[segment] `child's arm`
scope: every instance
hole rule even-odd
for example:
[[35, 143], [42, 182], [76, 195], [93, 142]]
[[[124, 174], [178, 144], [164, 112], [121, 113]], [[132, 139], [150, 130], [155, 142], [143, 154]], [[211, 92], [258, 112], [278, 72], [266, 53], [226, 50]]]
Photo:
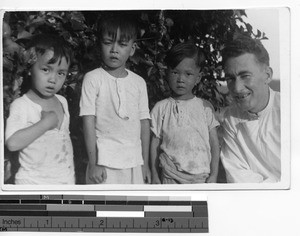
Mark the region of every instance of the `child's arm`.
[[217, 181], [219, 164], [220, 154], [219, 139], [218, 141], [217, 127], [215, 127], [211, 129], [209, 133], [209, 141], [211, 148], [211, 162], [210, 167], [211, 171], [210, 172], [210, 176], [206, 179], [206, 183], [216, 183]]
[[160, 139], [156, 137], [154, 136], [156, 135], [152, 135], [150, 151], [151, 161], [152, 179], [152, 184], [161, 184], [161, 183], [158, 172], [158, 166], [159, 160], [158, 161], [159, 150], [158, 152], [160, 145]]
[[42, 111], [41, 114], [41, 120], [38, 122], [29, 127], [17, 131], [12, 135], [10, 136], [6, 142], [6, 144], [7, 148], [11, 151], [18, 151], [26, 147], [32, 143], [34, 141], [41, 136], [47, 131], [53, 129], [57, 126], [58, 122], [58, 118], [55, 112], [53, 111], [45, 112], [47, 111]]
[[101, 166], [96, 164], [97, 158], [96, 138], [95, 123], [95, 116], [91, 115], [86, 115], [88, 116], [83, 116], [83, 130], [85, 143], [89, 160], [88, 167], [88, 174], [90, 174], [86, 177], [89, 178], [92, 182], [97, 183], [101, 183], [106, 180], [106, 171], [104, 166]]
[[149, 155], [150, 137], [150, 121], [147, 119], [143, 119], [139, 122], [141, 122], [141, 138], [142, 150], [142, 154], [144, 162], [143, 169], [143, 176], [145, 183], [151, 183], [151, 172], [149, 166]]

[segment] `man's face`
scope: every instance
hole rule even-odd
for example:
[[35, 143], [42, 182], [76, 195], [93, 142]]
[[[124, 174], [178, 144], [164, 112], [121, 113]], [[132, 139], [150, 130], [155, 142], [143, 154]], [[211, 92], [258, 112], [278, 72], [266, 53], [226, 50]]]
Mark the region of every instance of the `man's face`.
[[269, 98], [269, 88], [268, 84], [271, 80], [272, 76], [272, 70], [269, 66], [260, 64], [256, 58], [254, 54], [246, 53], [239, 56], [230, 58], [226, 61], [224, 69], [227, 82], [228, 88], [234, 100], [237, 104], [242, 110], [247, 111], [254, 113], [260, 112], [267, 106]]

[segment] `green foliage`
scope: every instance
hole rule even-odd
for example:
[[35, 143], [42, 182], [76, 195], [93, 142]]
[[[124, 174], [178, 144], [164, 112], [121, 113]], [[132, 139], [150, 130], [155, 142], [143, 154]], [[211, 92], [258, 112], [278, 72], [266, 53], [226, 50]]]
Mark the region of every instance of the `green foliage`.
[[[239, 34], [245, 34], [262, 39], [266, 39], [265, 34], [258, 30], [256, 34], [252, 31], [252, 26], [244, 21], [242, 17], [246, 15], [244, 10], [151, 10], [126, 12], [135, 18], [140, 28], [140, 35], [137, 41], [138, 46], [135, 54], [128, 62], [128, 68], [140, 75], [145, 79], [148, 89], [149, 105], [151, 109], [156, 102], [170, 95], [170, 90], [165, 79], [165, 68], [164, 59], [167, 51], [175, 44], [191, 39], [195, 41], [199, 47], [203, 49], [206, 57], [202, 80], [196, 91], [197, 96], [204, 98], [210, 101], [216, 109], [226, 105], [226, 99], [217, 89], [219, 81], [223, 80], [220, 52], [226, 41], [231, 40]], [[58, 34], [67, 40], [72, 47], [75, 55], [75, 62], [61, 92], [68, 100], [71, 119], [70, 130], [74, 148], [76, 168], [84, 168], [82, 164], [86, 159], [81, 128], [81, 120], [79, 116], [79, 103], [81, 86], [83, 77], [86, 72], [99, 66], [100, 60], [97, 44], [97, 26], [99, 21], [108, 14], [113, 13], [108, 11], [67, 11], [49, 12], [43, 11], [33, 12], [8, 12], [4, 14], [3, 55], [3, 88], [4, 110], [4, 121], [8, 116], [9, 104], [20, 95], [22, 82], [26, 77], [27, 70], [23, 55], [26, 42], [30, 36], [39, 33], [51, 33]], [[77, 176], [77, 182], [81, 183], [82, 176]]]

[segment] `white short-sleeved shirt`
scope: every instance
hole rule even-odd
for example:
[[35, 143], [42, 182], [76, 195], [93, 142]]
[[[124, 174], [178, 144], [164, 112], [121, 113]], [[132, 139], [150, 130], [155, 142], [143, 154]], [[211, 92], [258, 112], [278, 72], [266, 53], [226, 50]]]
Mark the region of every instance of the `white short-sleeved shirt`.
[[138, 75], [128, 70], [128, 75], [123, 78], [116, 78], [112, 76], [102, 68], [98, 68], [89, 72], [85, 76], [82, 87], [82, 93], [80, 103], [80, 116], [91, 115], [96, 116], [96, 130], [98, 159], [96, 164], [118, 169], [132, 168], [143, 164], [142, 152], [140, 134], [141, 136], [141, 129], [140, 120], [145, 119], [150, 119], [148, 104], [147, 90], [145, 81]]
[[197, 97], [195, 97], [189, 100], [176, 100], [172, 98], [168, 98], [157, 103], [151, 111], [151, 129], [157, 138], [161, 139], [162, 141], [160, 149], [168, 155], [177, 167], [179, 169], [191, 174], [210, 173], [211, 150], [209, 142], [209, 131], [213, 128], [219, 125], [218, 121], [215, 119], [213, 109], [210, 103]]
[[281, 151], [280, 106], [280, 93], [270, 89], [270, 96], [268, 104], [266, 108], [255, 116], [246, 111], [242, 111], [236, 106], [229, 108], [226, 112], [223, 126], [224, 130], [224, 140], [221, 152], [221, 159], [226, 171], [227, 181], [231, 183], [248, 183], [271, 182], [278, 182], [281, 177], [281, 160], [280, 155]]
[[[62, 105], [64, 112], [64, 117], [60, 129], [57, 128], [47, 131], [41, 136], [25, 148], [19, 151], [19, 157], [20, 167], [15, 178], [16, 184], [24, 183], [29, 184], [55, 184], [75, 184], [74, 166], [73, 159], [73, 150], [69, 132], [69, 115], [67, 102], [65, 98], [59, 95], [55, 95]], [[41, 120], [41, 106], [29, 99], [26, 94], [21, 97], [16, 99], [10, 106], [10, 114], [7, 120], [5, 136], [6, 136], [6, 140], [17, 131], [29, 127]]]

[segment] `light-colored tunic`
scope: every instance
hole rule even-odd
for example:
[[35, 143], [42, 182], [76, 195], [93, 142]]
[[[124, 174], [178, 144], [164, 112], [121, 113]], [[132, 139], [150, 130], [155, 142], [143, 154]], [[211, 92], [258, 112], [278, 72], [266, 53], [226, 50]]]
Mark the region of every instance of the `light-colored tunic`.
[[135, 167], [143, 164], [141, 141], [141, 129], [140, 120], [145, 119], [150, 119], [148, 104], [148, 99], [146, 85], [145, 81], [139, 76], [127, 69], [128, 75], [124, 78], [116, 78], [112, 76], [102, 68], [98, 68], [86, 74], [83, 82], [81, 99], [80, 104], [80, 116], [91, 115], [96, 116], [96, 126], [97, 148], [98, 155], [97, 164], [117, 169], [125, 169]]
[[[59, 100], [62, 105], [64, 112], [64, 117], [60, 129], [57, 128], [47, 131], [41, 136], [25, 148], [19, 151], [19, 157], [20, 167], [15, 177], [15, 184], [38, 184], [43, 185], [54, 184], [75, 184], [75, 180], [72, 145], [69, 133], [69, 118], [68, 105], [66, 99], [59, 95], [55, 95]], [[7, 120], [6, 131], [6, 140], [17, 131], [28, 127], [40, 121], [42, 108], [41, 106], [29, 99], [26, 94], [21, 97], [16, 99], [10, 106], [10, 115]]]
[[221, 153], [221, 159], [225, 169], [228, 183], [245, 183], [274, 182], [280, 181], [281, 175], [281, 162], [280, 153], [281, 149], [280, 122], [280, 93], [270, 89], [270, 96], [268, 105], [263, 111], [259, 112], [256, 116], [247, 112], [242, 112], [235, 106], [230, 108], [225, 114], [225, 118], [223, 126], [224, 132], [224, 140]]
[[176, 166], [179, 171], [183, 171], [192, 174], [197, 174], [210, 173], [211, 150], [209, 142], [209, 131], [220, 124], [218, 122], [215, 118], [212, 106], [209, 102], [196, 97], [193, 98], [188, 100], [176, 100], [172, 98], [168, 98], [157, 103], [151, 111], [151, 129], [156, 137], [162, 140], [160, 148], [162, 152], [166, 153]]

